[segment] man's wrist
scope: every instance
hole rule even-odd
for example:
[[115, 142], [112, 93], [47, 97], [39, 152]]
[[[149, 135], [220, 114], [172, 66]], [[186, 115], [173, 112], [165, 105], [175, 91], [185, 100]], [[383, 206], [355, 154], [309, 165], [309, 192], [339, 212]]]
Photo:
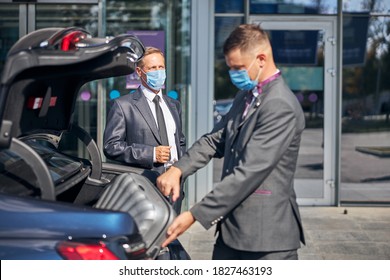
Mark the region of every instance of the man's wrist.
[[169, 170], [171, 170], [169, 171], [177, 176], [181, 177], [182, 173], [181, 169], [177, 167], [174, 165], [172, 165]]
[[192, 212], [189, 210], [183, 213], [187, 213], [186, 214], [188, 218], [187, 220], [189, 221], [191, 225], [196, 222], [196, 219]]

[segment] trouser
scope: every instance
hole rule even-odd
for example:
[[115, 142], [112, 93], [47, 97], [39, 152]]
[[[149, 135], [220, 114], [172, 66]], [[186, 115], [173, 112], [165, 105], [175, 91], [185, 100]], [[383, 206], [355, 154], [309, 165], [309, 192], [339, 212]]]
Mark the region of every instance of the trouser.
[[181, 213], [182, 203], [184, 196], [184, 192], [182, 191], [180, 196], [175, 202], [171, 202], [172, 206], [178, 216]]
[[184, 190], [184, 182], [182, 179], [180, 182], [180, 195], [178, 199], [174, 202], [172, 201], [170, 197], [167, 198], [178, 216], [181, 213], [182, 203], [183, 200], [185, 195]]
[[228, 246], [223, 242], [221, 234], [219, 234], [214, 247], [212, 258], [214, 260], [298, 260], [297, 249], [285, 251], [258, 252], [244, 251], [234, 249]]

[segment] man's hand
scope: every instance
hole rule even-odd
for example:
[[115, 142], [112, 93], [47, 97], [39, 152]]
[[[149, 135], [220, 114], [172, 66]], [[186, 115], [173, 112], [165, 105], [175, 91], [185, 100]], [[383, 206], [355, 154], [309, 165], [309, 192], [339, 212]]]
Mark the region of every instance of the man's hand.
[[171, 146], [157, 146], [155, 149], [155, 154], [157, 163], [166, 163], [170, 158], [170, 152]]
[[186, 211], [181, 214], [175, 218], [175, 219], [168, 229], [167, 232], [167, 239], [162, 243], [162, 247], [165, 247], [188, 229], [195, 221], [195, 219], [191, 213], [192, 212]]
[[167, 196], [171, 196], [172, 201], [176, 201], [179, 198], [180, 194], [180, 180], [182, 173], [180, 169], [174, 166], [172, 166], [164, 173], [163, 173], [157, 178], [156, 183], [158, 188], [159, 188], [163, 195]]

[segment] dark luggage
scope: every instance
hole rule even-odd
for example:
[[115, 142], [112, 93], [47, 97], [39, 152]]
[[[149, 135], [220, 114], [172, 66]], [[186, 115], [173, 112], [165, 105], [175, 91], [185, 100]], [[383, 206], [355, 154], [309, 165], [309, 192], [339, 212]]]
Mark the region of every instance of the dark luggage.
[[[146, 251], [146, 255], [150, 258], [157, 258], [160, 254], [160, 244], [164, 241], [167, 229], [175, 217], [175, 212], [170, 204], [155, 186], [145, 177], [141, 175], [133, 173], [125, 173], [118, 176], [109, 183], [105, 188], [101, 196], [94, 207], [98, 208], [126, 212], [132, 216], [136, 223], [145, 243]], [[178, 241], [169, 245], [167, 253], [163, 247], [160, 259], [179, 259], [182, 257], [189, 259], [188, 254], [180, 248]]]

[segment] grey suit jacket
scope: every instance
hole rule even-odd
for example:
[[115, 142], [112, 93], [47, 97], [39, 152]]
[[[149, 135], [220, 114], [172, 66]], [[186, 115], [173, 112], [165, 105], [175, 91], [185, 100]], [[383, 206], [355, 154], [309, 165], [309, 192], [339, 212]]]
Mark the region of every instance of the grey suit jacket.
[[[111, 101], [111, 106], [107, 118], [106, 127], [104, 133], [104, 153], [108, 159], [122, 162], [129, 165], [157, 171], [161, 174], [164, 169], [163, 164], [153, 163], [153, 151], [154, 147], [161, 145], [161, 142], [156, 123], [145, 96], [140, 87], [134, 93], [125, 95]], [[163, 97], [170, 110], [176, 125], [175, 141], [178, 151], [179, 159], [186, 149], [186, 139], [182, 132], [181, 111], [180, 102], [164, 95]]]
[[207, 229], [216, 223], [225, 243], [232, 248], [240, 250], [261, 252], [290, 250], [300, 248], [300, 242], [305, 243], [299, 211], [293, 186], [293, 182], [301, 137], [305, 124], [303, 112], [299, 103], [294, 95], [285, 83], [281, 76], [263, 87], [263, 92], [253, 104], [243, 122], [242, 113], [244, 109], [246, 91], [242, 91], [237, 94], [230, 111], [224, 118], [211, 132], [201, 137], [175, 165], [182, 170], [184, 179], [208, 163], [212, 157], [224, 157], [223, 169], [221, 181], [216, 183], [212, 191], [190, 210], [196, 219]]

